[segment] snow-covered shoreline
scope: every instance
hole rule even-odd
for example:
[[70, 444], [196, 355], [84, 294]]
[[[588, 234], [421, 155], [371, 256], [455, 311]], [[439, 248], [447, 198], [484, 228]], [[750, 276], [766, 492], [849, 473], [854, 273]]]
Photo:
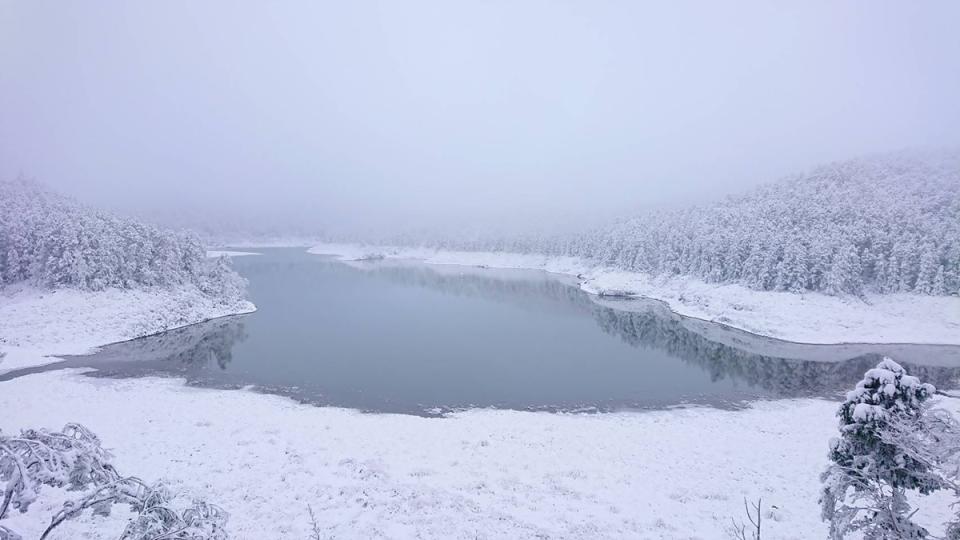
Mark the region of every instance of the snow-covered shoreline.
[[206, 256], [213, 258], [222, 256], [233, 257], [245, 256], [262, 255], [259, 253], [242, 251], [222, 250], [207, 250]]
[[815, 293], [797, 294], [784, 292], [758, 291], [734, 284], [714, 284], [687, 277], [663, 278], [599, 267], [577, 258], [508, 253], [462, 252], [429, 249], [349, 244], [320, 244], [309, 249], [310, 253], [336, 256], [344, 260], [359, 260], [385, 258], [414, 259], [427, 263], [489, 267], [533, 269], [579, 277], [581, 289], [593, 294], [641, 297], [661, 301], [677, 314], [718, 323], [759, 335], [792, 342], [816, 344], [873, 343], [960, 344], [960, 298], [909, 294], [869, 295], [864, 299]]
[[74, 289], [47, 290], [24, 285], [11, 285], [0, 290], [0, 373], [57, 362], [55, 355], [86, 354], [105, 344], [128, 340], [220, 317], [253, 312], [257, 308], [251, 302], [243, 300], [224, 305], [189, 285], [173, 288], [134, 289], [126, 290], [110, 288], [101, 291], [82, 291]]

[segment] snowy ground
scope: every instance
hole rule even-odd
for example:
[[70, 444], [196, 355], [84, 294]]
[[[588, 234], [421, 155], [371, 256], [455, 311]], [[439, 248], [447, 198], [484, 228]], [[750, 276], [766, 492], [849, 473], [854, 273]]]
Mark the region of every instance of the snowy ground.
[[58, 361], [48, 355], [83, 354], [105, 344], [126, 340], [222, 316], [255, 311], [255, 306], [246, 300], [232, 305], [223, 305], [205, 296], [192, 286], [170, 289], [131, 290], [111, 289], [95, 292], [68, 289], [46, 290], [23, 285], [11, 285], [0, 290], [0, 373]]
[[[80, 421], [96, 432], [115, 453], [119, 471], [149, 479], [169, 478], [188, 490], [218, 503], [231, 513], [230, 528], [235, 538], [308, 539], [307, 504], [311, 505], [327, 538], [721, 538], [731, 516], [740, 516], [743, 498], [760, 497], [779, 509], [768, 514], [769, 538], [809, 538], [825, 536], [817, 512], [818, 473], [825, 464], [827, 441], [835, 431], [835, 403], [813, 400], [762, 403], [738, 412], [698, 408], [642, 413], [579, 415], [476, 410], [440, 420], [396, 415], [368, 415], [346, 410], [298, 405], [288, 399], [248, 392], [193, 389], [171, 379], [95, 380], [67, 372], [52, 372], [0, 383], [0, 410], [17, 411], [0, 419], [0, 428], [10, 432], [29, 425], [59, 429], [68, 421]], [[27, 515], [4, 521], [27, 538], [35, 538], [60, 500], [49, 496]], [[84, 529], [97, 528], [96, 538], [115, 538], [123, 524], [114, 519], [86, 517]], [[65, 528], [63, 539], [79, 533], [77, 528]], [[59, 396], [56, 400], [35, 399], [40, 394]]]
[[581, 259], [507, 253], [456, 252], [417, 248], [372, 247], [350, 244], [323, 244], [310, 249], [311, 253], [336, 255], [347, 260], [390, 258], [418, 259], [433, 264], [451, 264], [500, 268], [527, 268], [580, 276], [582, 289], [593, 294], [631, 295], [664, 301], [675, 313], [719, 323], [753, 333], [783, 340], [806, 343], [917, 343], [960, 344], [960, 298], [901, 294], [869, 296], [866, 301], [853, 297], [837, 297], [814, 293], [800, 294], [752, 290], [742, 286], [729, 284], [711, 284], [689, 277], [657, 278], [648, 275], [594, 267]]

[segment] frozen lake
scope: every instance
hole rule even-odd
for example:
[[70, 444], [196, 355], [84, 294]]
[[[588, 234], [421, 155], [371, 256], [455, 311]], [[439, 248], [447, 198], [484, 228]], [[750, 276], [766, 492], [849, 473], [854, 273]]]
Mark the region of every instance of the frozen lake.
[[752, 399], [815, 396], [834, 397], [851, 387], [881, 354], [890, 354], [926, 381], [952, 388], [960, 373], [960, 348], [946, 346], [798, 345], [752, 336], [743, 332], [675, 315], [653, 302], [596, 298], [582, 292], [568, 279], [533, 271], [512, 271], [387, 261], [345, 263], [292, 248], [255, 250], [264, 255], [234, 258], [234, 267], [250, 281], [250, 296], [260, 309], [255, 314], [225, 318], [103, 348], [100, 352], [27, 372], [74, 366], [96, 366], [95, 376], [126, 377], [167, 374], [186, 378], [190, 384], [224, 388], [247, 386], [317, 404], [358, 408], [366, 411], [432, 414], [471, 406], [542, 410], [610, 410], [630, 408], [658, 408], [694, 403], [733, 407]]

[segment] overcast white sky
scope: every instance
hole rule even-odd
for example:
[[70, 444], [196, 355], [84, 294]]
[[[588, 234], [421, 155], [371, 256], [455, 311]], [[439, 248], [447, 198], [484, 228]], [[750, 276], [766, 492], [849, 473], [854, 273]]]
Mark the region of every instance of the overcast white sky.
[[25, 173], [91, 203], [130, 209], [242, 215], [283, 223], [305, 220], [351, 230], [566, 220], [570, 222], [652, 205], [674, 204], [736, 190], [829, 160], [912, 145], [960, 145], [960, 1], [864, 2], [416, 1], [391, 2], [83, 1], [0, 0], [0, 176]]

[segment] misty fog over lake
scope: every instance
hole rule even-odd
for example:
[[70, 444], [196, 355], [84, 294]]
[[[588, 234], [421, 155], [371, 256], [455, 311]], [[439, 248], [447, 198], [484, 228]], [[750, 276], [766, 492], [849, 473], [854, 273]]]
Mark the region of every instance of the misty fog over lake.
[[330, 234], [359, 238], [402, 232], [418, 235], [574, 231], [651, 209], [705, 202], [836, 160], [911, 147], [960, 145], [955, 119], [960, 118], [960, 46], [955, 27], [960, 11], [956, 2], [884, 3], [882, 7], [822, 1], [780, 5], [752, 0], [736, 8], [713, 2], [534, 2], [285, 2], [267, 5], [254, 2], [49, 4], [45, 2], [6, 2], [0, 13], [0, 178], [24, 174], [95, 205], [144, 216], [173, 228], [190, 227], [218, 235], [312, 236]]

